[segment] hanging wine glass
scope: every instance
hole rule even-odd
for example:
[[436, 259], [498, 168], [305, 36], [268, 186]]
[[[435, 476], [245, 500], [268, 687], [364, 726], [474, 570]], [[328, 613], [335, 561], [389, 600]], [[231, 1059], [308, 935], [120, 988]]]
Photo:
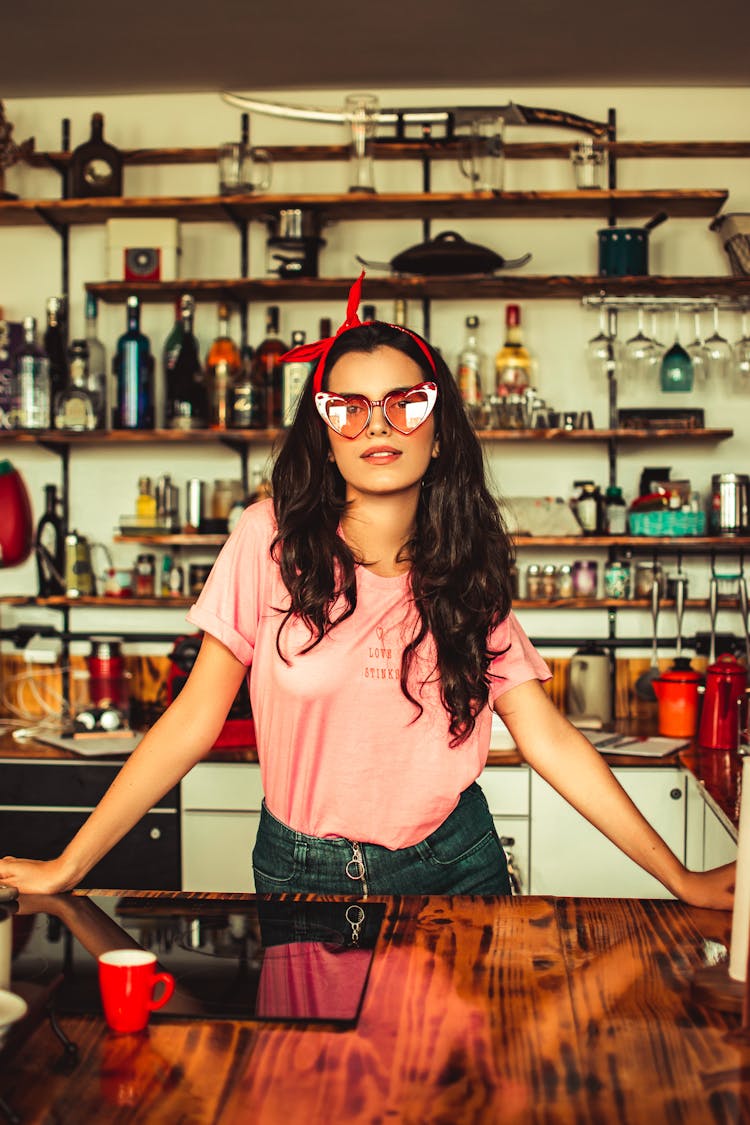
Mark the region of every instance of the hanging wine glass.
[[650, 337], [652, 346], [646, 357], [646, 368], [645, 372], [648, 384], [652, 386], [655, 381], [659, 381], [661, 361], [666, 349], [665, 344], [660, 341], [657, 334], [657, 308], [651, 308], [651, 326]]
[[637, 315], [637, 332], [624, 342], [622, 353], [624, 366], [628, 375], [635, 379], [640, 379], [648, 370], [649, 357], [654, 349], [653, 339], [644, 332], [645, 311], [643, 306], [638, 306]]
[[732, 349], [727, 339], [719, 333], [718, 317], [719, 309], [717, 304], [713, 308], [714, 320], [714, 332], [704, 341], [708, 357], [708, 374], [710, 379], [717, 382], [724, 379], [729, 374], [732, 357]]
[[587, 368], [592, 376], [598, 380], [604, 375], [606, 377], [613, 373], [618, 359], [619, 348], [616, 338], [609, 332], [604, 305], [600, 306], [599, 332], [587, 343], [585, 351]]
[[690, 392], [693, 388], [694, 376], [692, 361], [687, 351], [679, 342], [679, 310], [675, 308], [674, 317], [674, 325], [675, 335], [674, 342], [664, 355], [661, 361], [660, 374], [661, 391], [668, 393]]
[[734, 345], [734, 368], [733, 389], [739, 394], [750, 394], [750, 333], [748, 327], [748, 309], [744, 306], [741, 311], [741, 336]]
[[701, 335], [700, 322], [700, 312], [698, 308], [693, 308], [695, 337], [686, 346], [686, 350], [693, 364], [694, 384], [698, 386], [705, 385], [708, 380], [708, 365], [709, 357]]

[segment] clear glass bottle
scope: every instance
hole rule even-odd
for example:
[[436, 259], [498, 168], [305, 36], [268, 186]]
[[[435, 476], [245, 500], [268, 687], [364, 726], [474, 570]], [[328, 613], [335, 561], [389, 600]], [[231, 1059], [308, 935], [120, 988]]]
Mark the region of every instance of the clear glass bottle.
[[151, 429], [154, 424], [154, 399], [153, 376], [154, 366], [149, 339], [140, 330], [140, 305], [138, 296], [132, 295], [127, 298], [127, 331], [119, 338], [113, 362], [117, 383], [117, 398], [114, 417], [115, 427], [119, 429]]
[[496, 357], [496, 388], [498, 396], [513, 393], [523, 394], [533, 383], [534, 363], [530, 352], [524, 343], [521, 326], [521, 308], [515, 304], [508, 304], [506, 308], [506, 333], [505, 340]]
[[69, 367], [66, 343], [65, 308], [66, 304], [64, 298], [58, 297], [49, 297], [46, 303], [47, 322], [43, 340], [43, 347], [49, 361], [50, 393], [53, 407], [59, 394], [65, 390], [69, 382]]
[[256, 350], [255, 357], [255, 365], [258, 373], [256, 378], [264, 385], [266, 394], [266, 424], [270, 427], [277, 427], [281, 425], [282, 417], [282, 368], [281, 357], [288, 349], [279, 336], [279, 306], [269, 306], [266, 311], [266, 337]]
[[166, 424], [169, 429], [197, 429], [207, 426], [208, 406], [198, 343], [193, 330], [195, 302], [191, 295], [183, 294], [179, 301], [176, 322], [165, 343], [163, 360], [166, 386]]
[[12, 413], [15, 429], [44, 430], [50, 428], [51, 414], [51, 402], [49, 360], [44, 350], [37, 342], [37, 323], [35, 318], [29, 316], [23, 320], [24, 342], [16, 356], [11, 398], [12, 402]]
[[235, 384], [242, 369], [240, 350], [229, 335], [229, 312], [227, 304], [220, 304], [218, 310], [219, 322], [218, 333], [211, 345], [206, 360], [206, 366], [210, 407], [210, 425], [212, 429], [225, 429], [230, 425]]
[[87, 387], [96, 404], [97, 418], [97, 428], [108, 428], [111, 423], [111, 400], [113, 396], [108, 393], [108, 386], [106, 352], [103, 344], [99, 338], [97, 325], [98, 313], [97, 299], [93, 293], [87, 293], [85, 307], [85, 338], [88, 351], [88, 376]]
[[483, 370], [485, 358], [478, 345], [477, 334], [479, 323], [479, 318], [473, 314], [465, 319], [466, 334], [464, 344], [458, 358], [457, 381], [463, 402], [471, 414], [472, 408], [478, 407], [482, 401]]
[[70, 384], [57, 395], [54, 406], [54, 428], [79, 432], [95, 430], [97, 426], [97, 404], [88, 389], [88, 348], [85, 340], [79, 339], [72, 342], [69, 350], [70, 368]]
[[[311, 364], [306, 361], [292, 360], [283, 364], [282, 371], [282, 426], [287, 427], [291, 426], [295, 416], [299, 400], [310, 374]], [[295, 348], [304, 344], [306, 339], [305, 331], [293, 331], [291, 338], [291, 347]]]

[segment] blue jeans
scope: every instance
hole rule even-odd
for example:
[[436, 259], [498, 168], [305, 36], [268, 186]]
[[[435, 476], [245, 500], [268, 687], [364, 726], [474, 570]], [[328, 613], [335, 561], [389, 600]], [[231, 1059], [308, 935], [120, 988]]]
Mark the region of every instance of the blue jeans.
[[275, 818], [263, 804], [258, 834], [252, 858], [257, 893], [349, 894], [438, 895], [452, 894], [509, 895], [511, 891], [506, 859], [482, 790], [475, 782], [462, 793], [457, 807], [435, 831], [416, 845], [394, 850], [379, 845], [353, 842], [342, 838], [318, 838], [291, 829]]

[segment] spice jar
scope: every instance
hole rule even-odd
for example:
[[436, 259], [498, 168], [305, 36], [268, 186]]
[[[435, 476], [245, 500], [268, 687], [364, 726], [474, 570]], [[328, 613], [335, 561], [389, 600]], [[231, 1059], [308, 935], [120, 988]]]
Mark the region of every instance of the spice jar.
[[547, 599], [551, 600], [555, 598], [557, 593], [557, 567], [551, 563], [544, 566], [542, 573], [542, 596]]
[[528, 600], [539, 600], [542, 596], [542, 577], [540, 565], [535, 564], [530, 564], [526, 570], [526, 596]]
[[197, 597], [202, 590], [206, 580], [212, 568], [210, 564], [191, 564], [189, 568], [189, 593], [191, 597]]
[[558, 569], [557, 576], [557, 598], [568, 598], [573, 597], [574, 591], [572, 571], [572, 567], [568, 564], [561, 564]]
[[654, 580], [658, 583], [661, 595], [664, 596], [664, 580], [662, 566], [657, 562], [640, 561], [636, 564], [633, 585], [633, 597], [637, 599], [650, 599]]

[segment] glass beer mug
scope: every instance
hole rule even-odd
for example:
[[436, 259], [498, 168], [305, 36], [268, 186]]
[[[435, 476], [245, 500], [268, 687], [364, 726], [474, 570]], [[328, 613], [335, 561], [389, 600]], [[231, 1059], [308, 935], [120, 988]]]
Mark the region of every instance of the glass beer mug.
[[503, 138], [505, 122], [503, 116], [492, 112], [474, 119], [471, 123], [471, 130], [462, 148], [459, 158], [459, 166], [462, 173], [470, 182], [472, 192], [500, 192], [503, 188], [504, 162], [504, 149]]

